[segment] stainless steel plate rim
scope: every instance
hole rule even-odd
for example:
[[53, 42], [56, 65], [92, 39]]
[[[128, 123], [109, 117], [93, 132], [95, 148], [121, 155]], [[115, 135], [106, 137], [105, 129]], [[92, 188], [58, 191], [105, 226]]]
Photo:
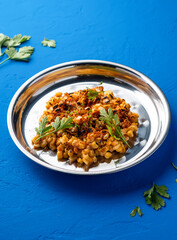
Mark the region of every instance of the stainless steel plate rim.
[[[112, 173], [124, 170], [136, 165], [146, 159], [156, 151], [163, 142], [164, 141], [166, 137], [170, 126], [171, 118], [170, 108], [167, 100], [164, 94], [160, 88], [149, 78], [140, 72], [124, 65], [108, 61], [96, 60], [75, 60], [77, 61], [72, 61], [64, 63], [58, 64], [43, 70], [33, 76], [29, 79], [17, 90], [12, 99], [9, 105], [8, 111], [7, 114], [7, 123], [9, 132], [11, 136], [11, 137], [16, 145], [27, 157], [41, 165], [53, 170], [68, 173], [80, 175], [92, 175]], [[19, 95], [27, 85], [35, 79], [51, 71], [60, 68], [70, 66], [70, 65], [87, 64], [103, 64], [112, 65], [113, 67], [122, 68], [137, 75], [141, 77], [145, 83], [146, 83], [157, 92], [160, 96], [167, 115], [167, 122], [165, 131], [163, 133], [156, 143], [154, 147], [144, 156], [142, 156], [134, 162], [130, 164], [130, 162], [128, 161], [122, 164], [118, 167], [109, 171], [105, 169], [106, 170], [92, 172], [88, 171], [89, 172], [82, 172], [65, 169], [60, 169], [55, 166], [50, 165], [39, 159], [33, 155], [28, 152], [20, 143], [17, 138], [14, 132], [12, 125], [12, 116], [13, 110], [15, 103], [17, 100]]]

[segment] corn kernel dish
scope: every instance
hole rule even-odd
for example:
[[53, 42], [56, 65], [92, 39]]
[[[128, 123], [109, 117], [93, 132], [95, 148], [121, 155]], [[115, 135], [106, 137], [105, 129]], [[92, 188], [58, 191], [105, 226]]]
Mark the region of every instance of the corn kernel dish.
[[[116, 98], [111, 90], [103, 92], [103, 87], [99, 86], [91, 89], [86, 89], [74, 92], [75, 93], [66, 93], [62, 94], [61, 92], [56, 93], [46, 104], [46, 109], [40, 119], [40, 124], [45, 118], [46, 120], [43, 127], [45, 127], [44, 132], [38, 130], [36, 136], [31, 140], [35, 150], [42, 149], [56, 151], [58, 160], [61, 161], [68, 161], [68, 163], [73, 164], [73, 163], [78, 167], [83, 167], [87, 172], [91, 166], [92, 167], [96, 166], [101, 162], [109, 162], [113, 159], [115, 154], [125, 154], [128, 148], [133, 145], [133, 140], [137, 136], [138, 120], [138, 114], [130, 111], [130, 105], [120, 98]], [[55, 127], [54, 122], [58, 121], [63, 122], [68, 119], [71, 120], [67, 128], [57, 130]], [[109, 123], [100, 116], [103, 109], [111, 114], [113, 118], [112, 123], [114, 125], [109, 125]], [[116, 135], [115, 121], [117, 121], [117, 126], [120, 130], [120, 136]], [[117, 120], [113, 119], [117, 115]]]

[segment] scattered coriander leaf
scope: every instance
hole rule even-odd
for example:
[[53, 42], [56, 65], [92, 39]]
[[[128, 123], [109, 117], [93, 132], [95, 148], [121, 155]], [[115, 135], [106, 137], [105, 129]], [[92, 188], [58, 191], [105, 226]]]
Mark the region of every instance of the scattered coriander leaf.
[[46, 46], [54, 48], [56, 47], [56, 41], [54, 40], [50, 40], [44, 37], [44, 40], [41, 42], [43, 46]]
[[139, 216], [142, 216], [143, 214], [139, 206], [138, 208], [138, 212]]
[[132, 218], [133, 217], [136, 215], [137, 211], [137, 207], [135, 209], [134, 208], [130, 214]]
[[[107, 127], [109, 132], [111, 136], [118, 140], [122, 140], [128, 147], [130, 147], [123, 134], [122, 134], [120, 126], [118, 125], [119, 123], [119, 118], [117, 114], [114, 114], [113, 116], [113, 112], [111, 108], [108, 109], [108, 114], [104, 108], [103, 107], [100, 111], [100, 116], [101, 114], [100, 120], [104, 121], [106, 123], [106, 127]], [[113, 128], [115, 131], [115, 133], [113, 133]]]
[[0, 56], [2, 56], [5, 52], [3, 54], [1, 48], [5, 42], [5, 41], [9, 39], [10, 38], [2, 33], [0, 33]]
[[3, 44], [3, 46], [6, 46], [7, 48], [14, 47], [21, 45], [21, 43], [22, 43], [29, 40], [31, 37], [32, 36], [28, 36], [26, 35], [22, 36], [22, 34], [17, 34], [19, 35], [16, 35], [12, 38], [8, 38]]
[[103, 81], [101, 81], [100, 84], [101, 86], [103, 83]]
[[177, 168], [171, 161], [171, 165], [177, 170]]
[[131, 213], [130, 212], [131, 217], [134, 217], [138, 211], [139, 216], [142, 216], [143, 214], [140, 208], [141, 207], [135, 207], [137, 208], [133, 209]]
[[161, 207], [165, 206], [165, 201], [160, 196], [167, 198], [169, 198], [170, 197], [168, 193], [167, 192], [168, 188], [164, 185], [159, 186], [153, 183], [153, 184], [152, 188], [144, 192], [144, 196], [147, 204], [149, 205], [153, 205], [151, 206], [156, 210], [160, 209]]

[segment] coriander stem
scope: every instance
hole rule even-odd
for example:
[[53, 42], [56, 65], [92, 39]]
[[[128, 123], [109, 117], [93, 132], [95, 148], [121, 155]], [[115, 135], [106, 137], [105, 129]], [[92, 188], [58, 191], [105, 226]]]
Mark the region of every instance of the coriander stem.
[[0, 64], [4, 63], [5, 62], [11, 58], [9, 56], [8, 58], [1, 62]]
[[48, 136], [49, 135], [58, 131], [59, 129], [55, 130], [53, 130], [53, 131], [41, 136], [37, 139], [34, 141], [37, 141], [44, 137]]
[[40, 140], [42, 138], [47, 136], [60, 130], [63, 129], [63, 130], [67, 128], [59, 128], [57, 129], [56, 129], [46, 134], [41, 136], [34, 141], [36, 141]]
[[5, 50], [3, 53], [1, 51], [0, 56], [1, 57], [5, 54]]
[[115, 126], [115, 130], [117, 134], [130, 149], [130, 145], [129, 145], [121, 131], [121, 129], [120, 129]]
[[177, 170], [177, 168], [171, 161], [172, 166]]

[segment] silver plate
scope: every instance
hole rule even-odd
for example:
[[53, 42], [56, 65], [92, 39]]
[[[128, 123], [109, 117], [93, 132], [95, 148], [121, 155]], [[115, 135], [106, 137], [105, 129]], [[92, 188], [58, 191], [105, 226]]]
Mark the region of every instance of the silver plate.
[[[120, 171], [136, 165], [148, 157], [158, 148], [165, 138], [169, 129], [170, 121], [170, 109], [166, 98], [158, 86], [151, 80], [140, 72], [125, 66], [111, 62], [92, 60], [84, 60], [65, 63], [54, 66], [40, 72], [32, 77], [21, 86], [12, 99], [9, 106], [7, 119], [10, 135], [17, 146], [23, 153], [34, 161], [44, 166], [54, 170], [75, 174], [91, 175], [96, 174], [111, 173]], [[56, 154], [51, 151], [47, 152], [41, 151], [34, 151], [30, 140], [35, 136], [35, 128], [38, 124], [39, 119], [45, 108], [45, 103], [57, 92], [71, 92], [89, 87], [89, 88], [97, 86], [102, 81], [105, 90], [113, 90], [116, 97], [124, 98], [131, 106], [131, 111], [139, 113], [139, 123], [138, 136], [134, 146], [115, 164], [116, 160], [112, 160], [109, 164], [102, 163], [86, 172], [82, 168], [78, 168], [65, 162], [58, 162]]]

